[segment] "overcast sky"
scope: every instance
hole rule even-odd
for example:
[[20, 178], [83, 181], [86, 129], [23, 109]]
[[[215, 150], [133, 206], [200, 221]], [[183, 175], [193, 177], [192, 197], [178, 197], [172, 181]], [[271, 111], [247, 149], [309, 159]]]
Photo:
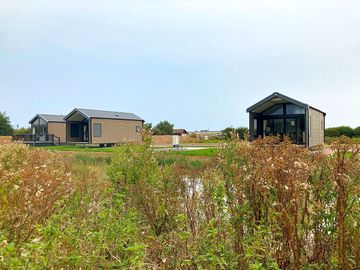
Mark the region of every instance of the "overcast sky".
[[346, 125], [360, 126], [360, 1], [308, 0], [133, 0], [99, 1], [84, 0], [38, 1], [0, 0], [0, 111], [5, 111], [10, 117], [13, 125], [25, 126], [36, 113], [66, 114], [76, 107], [130, 112], [134, 112], [149, 122], [156, 123], [162, 120], [169, 120], [179, 127], [190, 130], [201, 129], [219, 130], [227, 126], [248, 126], [247, 108], [273, 92], [277, 91], [327, 112], [327, 126]]

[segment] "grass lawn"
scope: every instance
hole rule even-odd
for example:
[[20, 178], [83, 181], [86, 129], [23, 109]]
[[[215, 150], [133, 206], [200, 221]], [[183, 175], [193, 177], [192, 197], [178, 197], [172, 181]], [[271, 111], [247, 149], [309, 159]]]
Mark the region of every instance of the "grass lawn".
[[168, 153], [172, 155], [193, 156], [197, 156], [212, 157], [216, 156], [219, 152], [219, 149], [215, 148], [210, 148], [206, 149], [191, 150], [177, 151], [172, 151]]
[[54, 151], [64, 151], [83, 152], [94, 152], [107, 153], [113, 153], [115, 148], [111, 147], [101, 147], [103, 148], [95, 147], [78, 146], [72, 145], [61, 145], [59, 146], [51, 146], [41, 147], [43, 148]]
[[[100, 153], [113, 153], [116, 148], [114, 147], [102, 147], [104, 148], [94, 147], [79, 146], [71, 145], [63, 145], [59, 146], [50, 146], [42, 147], [42, 148], [54, 151], [62, 151], [79, 152]], [[207, 149], [189, 150], [178, 151], [174, 151], [164, 152], [167, 154], [171, 155], [192, 156], [199, 156], [210, 157], [215, 156], [217, 155], [219, 150], [215, 148], [211, 148]]]

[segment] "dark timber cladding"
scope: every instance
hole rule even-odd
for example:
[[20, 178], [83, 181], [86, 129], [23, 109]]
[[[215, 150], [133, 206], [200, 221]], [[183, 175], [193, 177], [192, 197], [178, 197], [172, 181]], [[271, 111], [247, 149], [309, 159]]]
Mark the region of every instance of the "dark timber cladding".
[[325, 113], [306, 104], [279, 93], [275, 92], [247, 109], [249, 116], [249, 123], [250, 137], [253, 140], [259, 137], [274, 136], [288, 137], [296, 144], [303, 145], [310, 147], [324, 143], [325, 118], [326, 114]]

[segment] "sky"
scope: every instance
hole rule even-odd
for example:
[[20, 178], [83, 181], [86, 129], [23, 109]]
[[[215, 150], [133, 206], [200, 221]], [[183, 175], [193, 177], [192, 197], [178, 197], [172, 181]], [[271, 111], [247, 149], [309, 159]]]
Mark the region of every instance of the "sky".
[[30, 119], [37, 113], [67, 114], [74, 108], [102, 109], [111, 111], [132, 112], [154, 124], [166, 119], [177, 127], [192, 130], [220, 130], [229, 126], [236, 127], [248, 125], [247, 107], [276, 91], [309, 104], [327, 113], [326, 126], [348, 125], [353, 127], [360, 126], [360, 8], [360, 1], [310, 0], [98, 0], [64, 0], [60, 1], [42, 0], [0, 0], [0, 111], [5, 111], [14, 126], [27, 126]]

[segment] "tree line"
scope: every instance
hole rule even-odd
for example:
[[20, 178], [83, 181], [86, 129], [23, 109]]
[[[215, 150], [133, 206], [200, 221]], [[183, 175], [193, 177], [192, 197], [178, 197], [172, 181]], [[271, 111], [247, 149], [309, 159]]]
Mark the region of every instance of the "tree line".
[[337, 127], [332, 127], [325, 129], [325, 136], [328, 137], [336, 137], [345, 136], [351, 138], [356, 137], [360, 137], [360, 126], [355, 128], [354, 129], [348, 126], [341, 126]]
[[0, 136], [8, 136], [22, 134], [27, 134], [31, 132], [30, 128], [21, 127], [21, 128], [14, 129], [11, 124], [11, 122], [9, 116], [7, 116], [5, 112], [0, 112]]

